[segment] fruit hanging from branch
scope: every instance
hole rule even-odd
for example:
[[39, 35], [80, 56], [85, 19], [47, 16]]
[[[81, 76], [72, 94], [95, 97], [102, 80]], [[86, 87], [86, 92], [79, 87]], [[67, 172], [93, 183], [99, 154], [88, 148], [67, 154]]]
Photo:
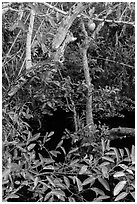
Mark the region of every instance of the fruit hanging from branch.
[[97, 25], [93, 22], [94, 21], [90, 19], [88, 22], [88, 27], [90, 31], [94, 31], [96, 26]]

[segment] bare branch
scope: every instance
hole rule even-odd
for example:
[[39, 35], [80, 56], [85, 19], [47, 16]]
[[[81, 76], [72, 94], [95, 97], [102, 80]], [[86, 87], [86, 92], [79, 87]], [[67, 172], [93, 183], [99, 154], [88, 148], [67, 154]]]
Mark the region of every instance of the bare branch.
[[31, 12], [30, 21], [30, 22], [27, 35], [26, 50], [26, 67], [27, 71], [32, 65], [31, 56], [31, 42], [33, 30], [34, 21], [35, 17], [35, 12], [32, 8], [30, 14]]
[[[128, 25], [135, 26], [135, 22], [131, 22], [119, 20], [120, 21], [115, 20], [111, 20], [102, 18], [95, 17], [91, 19], [94, 21], [101, 22], [113, 23], [120, 24], [124, 24]], [[56, 7], [51, 5], [52, 4], [46, 3], [44, 3], [44, 5], [60, 13], [64, 15], [67, 15], [68, 13], [63, 11], [60, 9]], [[84, 17], [89, 19], [89, 16], [85, 14], [81, 14], [83, 17], [84, 15]]]

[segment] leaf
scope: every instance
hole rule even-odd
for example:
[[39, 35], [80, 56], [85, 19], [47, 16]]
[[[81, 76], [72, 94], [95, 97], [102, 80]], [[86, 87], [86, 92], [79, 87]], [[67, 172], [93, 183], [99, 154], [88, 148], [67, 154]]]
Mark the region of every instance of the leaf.
[[36, 140], [40, 137], [40, 133], [38, 133], [36, 134], [27, 141], [27, 145], [28, 144], [33, 141], [38, 141]]
[[49, 137], [50, 137], [54, 135], [54, 131], [52, 131], [46, 136]]
[[35, 180], [34, 176], [27, 171], [25, 171], [25, 178], [33, 181]]
[[34, 144], [30, 144], [27, 148], [28, 148], [28, 151], [32, 150], [35, 146], [37, 144], [32, 143]]
[[34, 180], [34, 184], [33, 191], [37, 185], [39, 181], [39, 178], [37, 176]]
[[19, 196], [15, 194], [12, 194], [11, 192], [11, 194], [7, 196], [6, 200], [10, 198], [13, 198], [11, 199], [15, 198], [19, 198]]
[[136, 146], [132, 145], [131, 154], [132, 164], [135, 164], [135, 147]]
[[78, 148], [75, 148], [71, 150], [70, 150], [68, 154], [70, 154], [75, 152], [80, 148], [76, 147]]
[[108, 183], [107, 180], [104, 179], [100, 177], [98, 177], [98, 181], [102, 184], [107, 191], [110, 191], [110, 188]]
[[104, 162], [100, 164], [100, 168], [102, 168], [104, 166], [110, 165], [110, 162]]
[[105, 166], [103, 166], [102, 169], [103, 176], [106, 178], [109, 178], [108, 168]]
[[80, 159], [77, 159], [73, 160], [70, 164], [70, 166], [72, 166], [78, 162], [79, 160]]
[[57, 144], [56, 149], [60, 147], [63, 143], [63, 140], [62, 140]]
[[75, 176], [75, 180], [76, 180], [79, 192], [83, 190], [82, 182], [76, 177]]
[[61, 148], [64, 154], [65, 156], [66, 154], [65, 148], [61, 146], [60, 148]]
[[51, 193], [55, 195], [59, 198], [61, 197], [59, 196], [63, 196], [64, 198], [65, 194], [62, 190], [52, 190]]
[[121, 190], [123, 190], [123, 189], [127, 182], [125, 181], [120, 181], [115, 187], [113, 192], [114, 196], [118, 195]]
[[92, 190], [97, 194], [95, 195], [101, 194], [99, 195], [105, 196], [105, 194], [101, 189], [94, 187], [92, 187], [91, 190]]
[[51, 194], [51, 192], [47, 193], [44, 199], [44, 201], [46, 201], [50, 198]]
[[90, 176], [90, 177], [83, 181], [82, 186], [83, 184], [83, 186], [88, 184], [93, 185], [96, 179], [94, 176]]
[[62, 154], [58, 151], [56, 151], [53, 150], [49, 152], [54, 156], [57, 157], [58, 154]]
[[104, 139], [101, 139], [102, 149], [103, 154], [105, 151], [105, 143]]
[[107, 156], [103, 156], [102, 159], [115, 163], [113, 159]]
[[84, 174], [87, 170], [88, 166], [87, 165], [83, 165], [80, 170], [79, 173], [80, 174]]
[[127, 192], [123, 192], [121, 193], [116, 197], [114, 201], [118, 201], [126, 197], [128, 194]]
[[49, 166], [46, 166], [42, 169], [46, 169], [54, 171], [55, 169], [55, 167], [51, 165], [47, 165]]
[[120, 172], [116, 172], [113, 176], [115, 178], [126, 176], [126, 174], [122, 171], [118, 171]]
[[115, 153], [115, 155], [117, 159], [117, 164], [120, 160], [120, 156], [117, 148], [113, 148], [113, 149]]
[[121, 155], [122, 159], [124, 156], [124, 150], [123, 149], [119, 149], [119, 151]]
[[119, 166], [125, 170], [129, 167], [128, 166], [124, 164], [120, 164], [117, 166]]
[[105, 195], [103, 196], [99, 196], [99, 197], [94, 199], [93, 201], [96, 202], [101, 202], [102, 200], [110, 198], [110, 196]]
[[68, 188], [70, 187], [70, 183], [69, 179], [65, 176], [63, 177], [64, 179], [64, 181]]
[[52, 179], [48, 176], [46, 176], [47, 179], [51, 185], [55, 187], [55, 185]]
[[124, 149], [126, 150], [127, 155], [130, 161], [130, 153], [129, 149], [125, 147]]

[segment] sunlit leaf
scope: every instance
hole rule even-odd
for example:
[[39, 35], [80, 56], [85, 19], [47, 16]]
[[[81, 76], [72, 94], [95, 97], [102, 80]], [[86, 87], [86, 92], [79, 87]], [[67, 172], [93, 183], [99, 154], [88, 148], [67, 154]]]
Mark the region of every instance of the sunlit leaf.
[[54, 181], [50, 178], [52, 177], [46, 176], [47, 179], [51, 185], [55, 187]]
[[108, 162], [104, 162], [100, 164], [100, 168], [102, 168], [104, 166], [110, 165], [110, 162], [106, 161]]
[[87, 165], [83, 165], [80, 170], [79, 173], [80, 174], [84, 174], [87, 170], [88, 166]]
[[127, 182], [125, 181], [120, 181], [115, 187], [113, 192], [114, 196], [118, 195], [121, 190], [123, 190], [123, 189]]
[[127, 192], [123, 192], [121, 193], [116, 197], [114, 201], [117, 201], [121, 200], [127, 196], [129, 194]]
[[33, 138], [32, 136], [29, 140], [28, 138], [27, 144], [28, 144], [33, 141], [38, 141], [36, 140], [40, 137], [40, 133], [36, 133], [38, 134], [33, 135]]
[[101, 139], [101, 142], [102, 146], [101, 144], [102, 148], [102, 151], [104, 154], [105, 150], [105, 145], [106, 147], [104, 139]]
[[110, 196], [105, 195], [103, 196], [99, 196], [99, 197], [94, 199], [93, 201], [96, 202], [102, 202], [102, 200], [110, 198]]
[[132, 164], [135, 164], [135, 147], [136, 146], [132, 145], [131, 154]]
[[77, 159], [73, 160], [70, 164], [70, 166], [72, 166], [78, 162], [79, 160], [80, 159]]
[[34, 186], [33, 191], [34, 189], [37, 185], [39, 181], [39, 178], [37, 176], [34, 180]]
[[36, 144], [33, 143], [31, 144], [27, 147], [28, 149], [28, 151], [30, 151], [34, 148]]
[[76, 152], [79, 148], [77, 148], [79, 147], [75, 148], [69, 151], [69, 154]]
[[94, 176], [90, 176], [90, 177], [84, 180], [82, 184], [83, 186], [88, 184], [93, 185], [96, 179]]
[[119, 149], [120, 154], [123, 159], [124, 156], [124, 150], [123, 149]]
[[52, 131], [46, 136], [49, 137], [50, 137], [54, 135], [54, 131]]
[[120, 172], [116, 172], [113, 176], [115, 178], [126, 176], [126, 174], [122, 171], [118, 171]]
[[57, 157], [58, 154], [62, 154], [58, 151], [56, 151], [53, 150], [49, 152], [54, 156]]
[[107, 156], [103, 156], [102, 159], [115, 163], [113, 159], [112, 158]]
[[79, 192], [83, 190], [82, 182], [76, 177], [75, 177], [77, 184]]
[[91, 190], [92, 190], [97, 194], [95, 195], [101, 194], [99, 195], [105, 196], [105, 194], [101, 189], [94, 187], [92, 187]]
[[60, 146], [63, 144], [63, 140], [62, 140], [57, 144], [56, 148], [62, 147]]
[[63, 176], [64, 180], [65, 183], [68, 188], [70, 187], [70, 183], [69, 179], [65, 176]]
[[108, 168], [105, 166], [103, 166], [102, 169], [103, 176], [106, 178], [109, 178]]
[[53, 190], [50, 192], [60, 198], [60, 196], [65, 196], [65, 193], [61, 190]]

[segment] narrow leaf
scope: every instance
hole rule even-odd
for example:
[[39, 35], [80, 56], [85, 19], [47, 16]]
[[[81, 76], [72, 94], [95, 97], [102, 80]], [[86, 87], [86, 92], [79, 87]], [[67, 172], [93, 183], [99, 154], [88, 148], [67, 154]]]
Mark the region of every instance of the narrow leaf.
[[110, 196], [105, 195], [103, 196], [99, 196], [99, 197], [94, 199], [93, 201], [96, 202], [102, 202], [102, 200], [110, 198]]
[[65, 196], [65, 193], [63, 191], [59, 190], [53, 190], [50, 192], [58, 197], [59, 196]]
[[84, 181], [82, 184], [83, 186], [88, 184], [93, 185], [96, 179], [96, 178], [92, 176], [93, 177], [90, 177], [85, 180]]
[[108, 168], [105, 166], [103, 166], [102, 169], [103, 176], [106, 178], [109, 178]]
[[124, 172], [122, 171], [118, 171], [120, 172], [116, 172], [113, 176], [115, 178], [126, 176]]
[[113, 159], [107, 156], [103, 156], [102, 159], [115, 163]]
[[95, 195], [101, 194], [99, 195], [105, 196], [105, 193], [100, 189], [95, 187], [90, 189], [92, 190], [97, 194]]
[[46, 176], [47, 179], [51, 185], [55, 187], [55, 185], [52, 179], [48, 176]]
[[108, 183], [107, 180], [104, 179], [100, 177], [98, 177], [98, 181], [104, 186], [107, 191], [110, 191], [110, 188]]
[[81, 181], [76, 177], [75, 177], [77, 184], [79, 192], [83, 190], [83, 187]]
[[65, 176], [63, 177], [64, 179], [64, 181], [67, 187], [69, 188], [70, 187], [70, 183], [69, 179]]
[[87, 170], [88, 166], [87, 165], [83, 165], [80, 170], [79, 173], [80, 174], [84, 174]]
[[36, 144], [32, 143], [34, 144], [30, 144], [27, 148], [28, 148], [28, 151], [30, 151], [34, 148]]
[[121, 193], [116, 197], [114, 201], [117, 201], [121, 200], [127, 196], [129, 194], [127, 192], [123, 192]]
[[126, 181], [120, 181], [115, 187], [113, 192], [114, 196], [118, 195], [121, 190], [123, 190], [124, 186], [126, 185]]

